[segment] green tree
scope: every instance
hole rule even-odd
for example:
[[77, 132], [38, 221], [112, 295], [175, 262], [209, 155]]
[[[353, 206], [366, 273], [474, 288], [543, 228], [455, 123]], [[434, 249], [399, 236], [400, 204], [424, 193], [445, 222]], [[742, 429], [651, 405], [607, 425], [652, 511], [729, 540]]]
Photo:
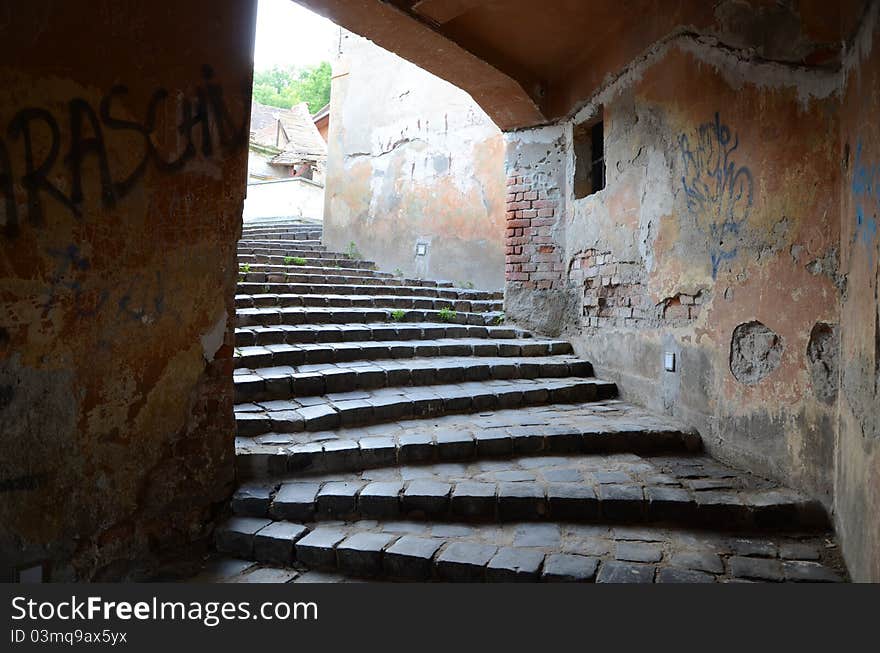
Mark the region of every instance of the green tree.
[[269, 70], [255, 71], [253, 91], [254, 99], [261, 104], [283, 108], [289, 108], [301, 102], [306, 102], [311, 113], [315, 113], [330, 101], [331, 65], [325, 61], [316, 66], [311, 66], [300, 69], [293, 67], [284, 67], [275, 66]]

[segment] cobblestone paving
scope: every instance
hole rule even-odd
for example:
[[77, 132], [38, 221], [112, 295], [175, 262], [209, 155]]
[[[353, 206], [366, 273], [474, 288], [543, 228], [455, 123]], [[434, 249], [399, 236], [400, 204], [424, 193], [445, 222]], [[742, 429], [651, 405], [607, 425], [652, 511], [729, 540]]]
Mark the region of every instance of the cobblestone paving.
[[702, 453], [699, 436], [667, 418], [617, 400], [615, 384], [595, 378], [590, 363], [577, 358], [568, 342], [538, 336], [503, 322], [501, 293], [459, 288], [448, 282], [400, 278], [320, 245], [320, 227], [303, 223], [277, 224], [247, 227], [239, 248], [235, 374], [238, 470], [243, 482], [231, 502], [232, 517], [216, 532], [217, 551], [196, 581], [231, 582], [465, 581], [470, 582], [833, 582], [847, 579], [823, 506], [809, 498], [741, 470], [732, 469]]

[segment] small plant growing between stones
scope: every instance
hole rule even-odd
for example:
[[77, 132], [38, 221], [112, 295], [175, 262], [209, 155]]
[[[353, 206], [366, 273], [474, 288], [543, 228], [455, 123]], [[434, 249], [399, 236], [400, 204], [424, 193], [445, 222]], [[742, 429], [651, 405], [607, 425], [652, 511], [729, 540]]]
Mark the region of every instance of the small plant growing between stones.
[[241, 264], [239, 269], [242, 274], [248, 274], [250, 271], [250, 264], [248, 263], [243, 263], [245, 264]]
[[283, 260], [286, 266], [287, 265], [291, 265], [293, 261], [294, 257], [292, 256], [285, 256]]
[[290, 264], [298, 266], [302, 266], [306, 265], [307, 262], [305, 258], [301, 257], [290, 257]]
[[403, 271], [399, 268], [396, 268], [394, 271], [394, 276], [399, 278], [404, 276], [404, 275]]
[[439, 310], [438, 316], [440, 320], [445, 322], [449, 322], [453, 321], [456, 317], [456, 311], [455, 311], [448, 307], [444, 307]]
[[474, 283], [471, 281], [463, 281], [465, 282], [460, 282], [459, 281], [458, 286], [465, 289], [474, 289], [475, 287]]
[[362, 258], [362, 256], [355, 242], [351, 241], [348, 246], [346, 253], [349, 258], [354, 260], [358, 260]]
[[503, 325], [505, 320], [505, 315], [506, 314], [502, 313], [495, 317], [494, 322], [493, 320], [494, 325], [499, 326]]
[[400, 322], [404, 319], [405, 315], [405, 311], [401, 309], [396, 309], [391, 312], [391, 319], [395, 322]]

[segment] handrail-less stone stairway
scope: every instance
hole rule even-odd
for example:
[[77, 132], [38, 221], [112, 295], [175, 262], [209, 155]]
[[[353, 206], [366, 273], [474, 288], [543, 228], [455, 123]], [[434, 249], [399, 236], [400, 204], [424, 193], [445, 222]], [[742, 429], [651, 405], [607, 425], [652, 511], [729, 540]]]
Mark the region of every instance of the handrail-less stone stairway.
[[673, 421], [619, 401], [615, 384], [595, 378], [590, 364], [575, 357], [570, 344], [502, 324], [502, 294], [454, 287], [451, 283], [401, 278], [322, 246], [320, 225], [292, 222], [245, 226], [239, 246], [240, 281], [237, 308], [235, 383], [239, 488], [231, 503], [232, 516], [216, 533], [217, 556], [203, 572], [203, 579], [234, 581], [313, 581], [367, 578], [407, 580], [665, 582], [841, 580], [844, 576], [823, 508], [814, 501], [772, 483], [728, 468], [700, 452], [700, 439]]

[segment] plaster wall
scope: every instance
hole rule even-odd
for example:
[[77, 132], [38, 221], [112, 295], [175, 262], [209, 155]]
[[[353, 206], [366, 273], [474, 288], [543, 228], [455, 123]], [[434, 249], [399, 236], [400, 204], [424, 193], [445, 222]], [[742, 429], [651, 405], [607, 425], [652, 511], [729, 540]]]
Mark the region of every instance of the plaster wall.
[[288, 179], [247, 184], [247, 196], [245, 200], [243, 216], [245, 222], [268, 217], [302, 217], [321, 220], [324, 212], [324, 187], [318, 183], [302, 178]]
[[[340, 57], [335, 64], [332, 90], [324, 223], [326, 243], [333, 249], [346, 250], [352, 241], [364, 257], [376, 261], [385, 270], [399, 269], [408, 276], [454, 280], [490, 290], [504, 286], [504, 140], [502, 134], [471, 98], [463, 91], [362, 38], [343, 31]], [[419, 243], [426, 245], [426, 254], [416, 255]]]
[[179, 566], [197, 560], [234, 483], [232, 355], [236, 252], [245, 187], [255, 2], [195, 0], [175, 6], [171, 21], [167, 5], [115, 0], [97, 0], [88, 4], [35, 1], [0, 4], [0, 78], [0, 320], [0, 576], [8, 579], [17, 568], [41, 565], [50, 580], [140, 578], [183, 570]]
[[847, 277], [847, 290], [842, 302], [841, 318], [841, 387], [838, 422], [835, 487], [836, 526], [851, 573], [855, 578], [880, 580], [880, 386], [880, 241], [877, 234], [880, 217], [880, 31], [879, 8], [876, 3], [869, 13], [844, 65], [845, 83], [842, 99], [840, 153], [842, 169], [840, 249], [842, 273]]
[[[807, 74], [792, 65], [753, 63], [693, 38], [668, 45], [626, 73], [570, 120], [557, 126], [508, 134], [508, 178], [515, 195], [509, 198], [508, 224], [523, 230], [525, 255], [508, 268], [507, 315], [522, 324], [571, 337], [578, 352], [593, 362], [599, 374], [617, 381], [625, 398], [674, 415], [700, 430], [709, 451], [733, 464], [775, 478], [808, 492], [832, 508], [838, 351], [824, 339], [808, 353], [816, 336], [836, 338], [842, 285], [839, 269], [839, 109], [836, 76], [822, 72]], [[575, 199], [571, 182], [576, 164], [572, 127], [601, 117], [604, 123], [607, 187], [583, 199]], [[676, 356], [676, 370], [664, 371], [664, 353]], [[815, 376], [823, 364], [835, 371]]]

